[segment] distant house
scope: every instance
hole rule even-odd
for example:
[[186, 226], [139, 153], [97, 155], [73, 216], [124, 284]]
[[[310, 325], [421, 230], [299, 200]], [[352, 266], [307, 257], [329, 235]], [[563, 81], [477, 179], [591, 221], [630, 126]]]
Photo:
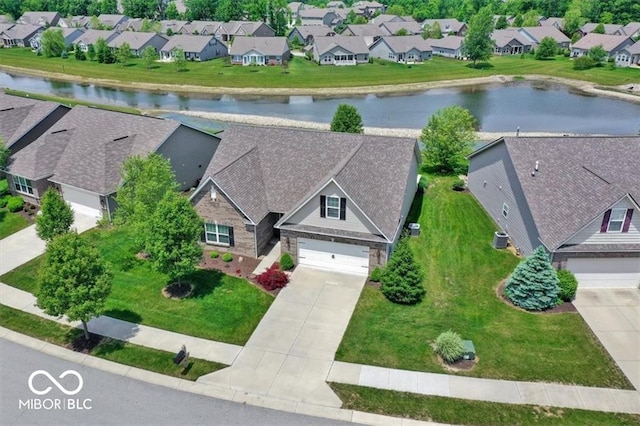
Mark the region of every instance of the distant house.
[[145, 22], [145, 19], [139, 18], [131, 18], [116, 27], [117, 30], [122, 31], [141, 31], [143, 26]]
[[256, 37], [236, 36], [229, 50], [232, 64], [247, 66], [252, 65], [281, 65], [289, 61], [290, 57], [290, 51], [288, 46], [286, 37]]
[[113, 30], [99, 30], [89, 29], [82, 35], [76, 40], [76, 44], [83, 52], [87, 52], [90, 45], [94, 45], [101, 37], [107, 44], [120, 34], [120, 32]]
[[[62, 31], [66, 47], [68, 48], [73, 44], [75, 44], [76, 40], [84, 34], [84, 29], [76, 28], [63, 28], [59, 27], [57, 28], [50, 28], [44, 31], [54, 30], [58, 30]], [[36, 35], [30, 42], [31, 47], [36, 50], [41, 48], [41, 38], [44, 32]]]
[[386, 21], [378, 26], [388, 34], [385, 35], [397, 35], [401, 32], [405, 32], [404, 36], [405, 35], [417, 35], [422, 34], [423, 30], [422, 26], [414, 21], [402, 22], [390, 21]]
[[375, 1], [368, 1], [364, 0], [353, 3], [352, 7], [356, 15], [364, 16], [368, 19], [372, 17], [376, 14], [383, 14], [386, 9], [385, 5]]
[[432, 48], [428, 41], [424, 40], [421, 35], [414, 35], [412, 36], [389, 36], [383, 37], [378, 40], [369, 47], [371, 57], [402, 63], [409, 63], [420, 62], [432, 58]]
[[378, 25], [382, 24], [386, 22], [417, 22], [410, 16], [400, 16], [394, 15], [383, 14], [373, 17], [370, 22], [374, 24]]
[[526, 37], [532, 44], [532, 48], [536, 48], [545, 37], [550, 37], [555, 41], [558, 48], [567, 49], [569, 48], [571, 41], [567, 36], [554, 26], [538, 26], [536, 27], [523, 27], [518, 29], [518, 32]]
[[615, 58], [615, 62], [616, 66], [623, 67], [636, 66], [640, 66], [640, 40], [634, 44], [623, 48], [618, 51]]
[[640, 281], [640, 169], [637, 164], [640, 151], [640, 137], [594, 137], [505, 137], [479, 148], [469, 158], [468, 187], [500, 229], [507, 233], [514, 246], [525, 256], [541, 245], [549, 252], [554, 266], [575, 272], [580, 287], [621, 287], [638, 288]]
[[27, 47], [31, 46], [31, 41], [46, 29], [43, 26], [27, 24], [3, 24], [4, 28], [0, 29], [0, 39], [5, 47]]
[[141, 57], [144, 50], [148, 47], [152, 47], [158, 53], [168, 41], [167, 37], [156, 33], [142, 32], [138, 32], [124, 31], [108, 42], [108, 46], [113, 50], [117, 50], [122, 45], [126, 43], [130, 45], [131, 52], [134, 56]]
[[40, 11], [28, 11], [16, 20], [16, 23], [21, 24], [26, 24], [42, 26], [42, 27], [57, 26], [61, 18], [60, 14], [58, 12]]
[[464, 37], [466, 34], [467, 26], [464, 22], [460, 22], [456, 19], [427, 19], [421, 23], [423, 28], [430, 28], [437, 22], [439, 25], [443, 36], [447, 36], [452, 35]]
[[170, 30], [172, 34], [180, 33], [180, 29], [185, 25], [189, 23], [188, 21], [176, 20], [160, 20], [161, 32], [166, 35]]
[[215, 21], [197, 21], [187, 22], [181, 25], [176, 32], [182, 34], [205, 35], [212, 35], [218, 27], [223, 22]]
[[464, 42], [464, 37], [456, 36], [448, 36], [441, 39], [427, 39], [427, 42], [431, 45], [433, 54], [434, 55], [458, 59], [463, 59], [462, 47]]
[[298, 40], [299, 43], [303, 45], [309, 45], [313, 43], [314, 37], [321, 36], [330, 37], [336, 35], [333, 29], [330, 27], [318, 25], [310, 25], [306, 26], [298, 26], [294, 27], [287, 37], [290, 43], [294, 40]]
[[367, 63], [369, 60], [369, 50], [363, 38], [361, 37], [339, 35], [332, 37], [315, 37], [312, 49], [314, 60], [321, 65], [329, 65], [344, 66], [355, 65], [361, 63]]
[[572, 45], [571, 56], [574, 57], [579, 57], [588, 55], [590, 49], [600, 45], [607, 53], [609, 58], [615, 57], [620, 50], [630, 46], [634, 43], [630, 36], [612, 35], [593, 33], [589, 33]]
[[185, 59], [196, 61], [205, 61], [229, 55], [227, 45], [212, 36], [204, 36], [176, 34], [170, 37], [168, 42], [160, 49], [160, 55], [162, 60], [167, 61], [172, 61], [175, 57], [175, 50], [179, 48], [184, 51]]
[[640, 36], [640, 22], [631, 22], [629, 23], [623, 27], [619, 33], [619, 35], [625, 35], [629, 37], [635, 37]]
[[342, 31], [341, 36], [352, 36], [359, 37], [363, 38], [368, 47], [369, 46], [372, 45], [375, 41], [389, 33], [377, 25], [373, 24], [350, 24]]
[[[623, 29], [623, 25], [615, 24], [603, 24], [604, 30], [604, 34], [611, 35], [622, 35], [621, 30]], [[582, 37], [586, 36], [588, 34], [592, 33], [599, 24], [597, 23], [587, 23], [581, 27], [578, 31]]]
[[344, 21], [344, 16], [339, 13], [337, 9], [317, 8], [307, 9], [305, 8], [299, 12], [299, 18], [302, 26], [311, 25], [320, 25], [334, 27], [339, 25]]
[[67, 18], [61, 18], [59, 22], [58, 21], [58, 26], [65, 28], [80, 28], [89, 29], [91, 18], [86, 16], [80, 15], [76, 15], [78, 16], [74, 16]]
[[532, 47], [532, 43], [528, 37], [526, 37], [517, 30], [511, 27], [510, 29], [494, 30], [491, 36], [494, 43], [494, 53], [498, 55], [515, 55], [529, 52]]
[[125, 23], [129, 19], [127, 16], [119, 14], [100, 14], [97, 18], [100, 23], [107, 29], [116, 29], [120, 25]]
[[299, 12], [305, 8], [305, 4], [301, 2], [289, 2], [287, 6], [290, 11], [291, 11], [293, 23], [295, 23], [299, 18]]
[[543, 17], [542, 19], [538, 20], [538, 25], [542, 27], [554, 27], [559, 30], [563, 30], [564, 26], [564, 18], [556, 17]]
[[[262, 37], [275, 37], [275, 31], [270, 26], [265, 23], [260, 21], [256, 22], [248, 21], [231, 21], [229, 22], [222, 23], [214, 30], [213, 34], [216, 38], [224, 42], [230, 42], [234, 37], [239, 36]], [[209, 32], [205, 35], [211, 35]]]

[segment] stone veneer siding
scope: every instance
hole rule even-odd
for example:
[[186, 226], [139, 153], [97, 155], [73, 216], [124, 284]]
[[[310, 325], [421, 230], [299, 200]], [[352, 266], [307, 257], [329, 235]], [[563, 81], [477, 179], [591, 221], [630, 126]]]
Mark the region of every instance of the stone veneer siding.
[[640, 252], [555, 252], [553, 255], [552, 265], [558, 269], [566, 269], [567, 262], [569, 258], [591, 258], [595, 259], [610, 258], [640, 258]]
[[247, 220], [222, 193], [218, 189], [215, 201], [211, 199], [210, 190], [213, 184], [211, 182], [204, 188], [193, 198], [192, 202], [196, 210], [206, 223], [216, 223], [233, 227], [234, 239], [234, 247], [221, 246], [210, 244], [207, 246], [214, 247], [220, 251], [227, 251], [252, 258], [256, 257], [255, 248], [254, 229], [254, 225], [250, 225]]
[[[361, 245], [370, 247], [369, 258], [369, 272], [378, 267], [384, 267], [387, 261], [386, 254], [386, 243], [357, 240], [341, 237], [335, 237], [292, 230], [281, 229], [280, 241], [282, 254], [289, 253], [292, 257], [296, 266], [298, 263], [297, 252], [297, 238], [306, 238], [324, 241], [331, 241], [339, 243]], [[287, 245], [287, 238], [289, 238], [289, 244]], [[377, 255], [380, 250], [380, 256]]]

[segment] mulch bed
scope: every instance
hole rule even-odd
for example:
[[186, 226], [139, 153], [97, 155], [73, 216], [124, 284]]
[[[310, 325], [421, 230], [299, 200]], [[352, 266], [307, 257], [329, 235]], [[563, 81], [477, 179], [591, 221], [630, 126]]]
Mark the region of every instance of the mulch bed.
[[37, 213], [39, 210], [38, 206], [27, 203], [25, 203], [22, 209], [15, 213], [20, 215], [22, 216], [30, 222], [28, 223], [34, 223]]
[[211, 258], [210, 251], [205, 251], [204, 254], [203, 259], [199, 266], [204, 269], [218, 270], [228, 275], [244, 278], [248, 280], [252, 279], [253, 272], [260, 262], [260, 260], [253, 258], [234, 254], [233, 259], [229, 262], [224, 262], [222, 259], [223, 252], [219, 252], [220, 256], [216, 258]]
[[457, 361], [453, 363], [447, 363], [438, 355], [438, 359], [441, 364], [447, 370], [452, 372], [465, 371], [471, 371], [475, 367], [479, 360], [477, 354], [475, 360], [466, 360], [462, 359]]
[[81, 353], [88, 354], [106, 339], [110, 339], [109, 338], [93, 333], [89, 333], [90, 338], [88, 341], [85, 337], [84, 332], [82, 332], [72, 341], [64, 346], [66, 348]]
[[501, 301], [510, 306], [521, 311], [536, 314], [546, 314], [569, 313], [576, 313], [578, 312], [574, 305], [570, 302], [565, 302], [552, 308], [548, 309], [544, 311], [528, 311], [517, 306], [512, 303], [504, 294], [504, 289], [506, 285], [506, 280], [503, 280], [496, 289], [496, 294]]

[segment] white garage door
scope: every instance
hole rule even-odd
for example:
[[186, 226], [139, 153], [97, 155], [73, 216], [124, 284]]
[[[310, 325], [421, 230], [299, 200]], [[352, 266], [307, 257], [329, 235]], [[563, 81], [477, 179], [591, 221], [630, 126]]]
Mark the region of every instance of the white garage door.
[[369, 255], [369, 247], [365, 246], [347, 244], [315, 240], [303, 238], [298, 238], [298, 263], [302, 265], [325, 269], [340, 272], [362, 275], [368, 275]]
[[602, 259], [570, 258], [567, 263], [567, 269], [573, 272], [578, 280], [579, 284], [579, 288], [637, 288], [640, 284], [640, 258], [616, 258]]
[[77, 188], [62, 185], [62, 190], [64, 198], [71, 206], [74, 211], [79, 213], [84, 214], [98, 218], [102, 215], [102, 211], [100, 202], [100, 198], [97, 194]]

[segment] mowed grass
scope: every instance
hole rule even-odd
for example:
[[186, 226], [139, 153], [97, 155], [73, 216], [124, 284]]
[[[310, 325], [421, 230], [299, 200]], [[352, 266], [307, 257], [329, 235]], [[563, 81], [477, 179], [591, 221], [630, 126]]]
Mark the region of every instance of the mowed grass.
[[152, 69], [147, 69], [141, 59], [133, 59], [125, 66], [118, 64], [100, 64], [95, 61], [78, 61], [72, 56], [66, 59], [37, 56], [27, 47], [0, 50], [0, 65], [50, 72], [67, 74], [85, 78], [95, 78], [126, 82], [141, 82], [153, 84], [193, 85], [211, 87], [248, 88], [321, 88], [388, 85], [503, 75], [518, 75], [537, 74], [583, 80], [604, 85], [618, 85], [640, 82], [638, 71], [627, 68], [613, 68], [608, 65], [584, 71], [575, 71], [571, 59], [559, 56], [552, 60], [536, 61], [532, 55], [493, 57], [487, 66], [476, 69], [469, 62], [440, 57], [436, 57], [421, 64], [407, 65], [378, 61], [374, 63], [343, 67], [322, 66], [300, 57], [294, 57], [287, 66], [257, 67], [231, 66], [223, 59], [201, 62], [188, 62], [186, 71], [178, 73], [172, 63], [155, 62]]
[[[148, 262], [135, 258], [136, 252], [130, 231], [123, 226], [110, 229], [95, 229], [82, 234], [95, 244], [103, 257], [110, 265], [114, 275], [111, 295], [108, 299], [105, 315], [136, 323], [147, 325], [193, 336], [241, 345], [245, 343], [272, 302], [273, 297], [244, 280], [212, 270], [199, 270], [185, 279], [195, 285], [194, 293], [188, 298], [181, 300], [169, 300], [160, 293], [169, 282], [166, 276], [152, 270]], [[32, 293], [37, 294], [37, 274], [45, 257], [41, 256], [0, 277], [2, 282]]]
[[631, 385], [622, 374], [578, 313], [538, 314], [519, 311], [503, 303], [496, 295], [496, 287], [517, 265], [518, 259], [508, 251], [492, 249], [492, 240], [495, 226], [471, 194], [451, 191], [453, 178], [432, 176], [429, 188], [423, 199], [416, 198], [409, 221], [419, 220], [422, 236], [410, 240], [416, 259], [421, 264], [426, 275], [424, 282], [426, 293], [424, 301], [414, 306], [403, 306], [388, 302], [378, 289], [366, 285], [335, 358], [341, 361], [428, 372], [446, 372], [439, 363], [430, 345], [442, 331], [452, 330], [473, 341], [479, 360], [473, 371], [456, 374], [507, 380], [542, 381], [630, 389]]
[[343, 402], [343, 408], [426, 421], [450, 424], [473, 425], [564, 425], [640, 425], [640, 416], [631, 414], [610, 413], [573, 409], [527, 405], [517, 405], [412, 394], [343, 384], [331, 383], [330, 385]]
[[[89, 352], [90, 355], [127, 365], [148, 370], [167, 375], [194, 381], [199, 377], [226, 367], [226, 365], [206, 360], [191, 358], [189, 368], [185, 370], [173, 364], [173, 353], [131, 344], [126, 342], [106, 338]], [[68, 326], [2, 305], [0, 305], [0, 326], [61, 346], [67, 346], [84, 334], [81, 330]]]
[[30, 225], [29, 221], [23, 216], [17, 213], [10, 212], [5, 208], [0, 209], [0, 239], [6, 238], [8, 236], [25, 228]]

